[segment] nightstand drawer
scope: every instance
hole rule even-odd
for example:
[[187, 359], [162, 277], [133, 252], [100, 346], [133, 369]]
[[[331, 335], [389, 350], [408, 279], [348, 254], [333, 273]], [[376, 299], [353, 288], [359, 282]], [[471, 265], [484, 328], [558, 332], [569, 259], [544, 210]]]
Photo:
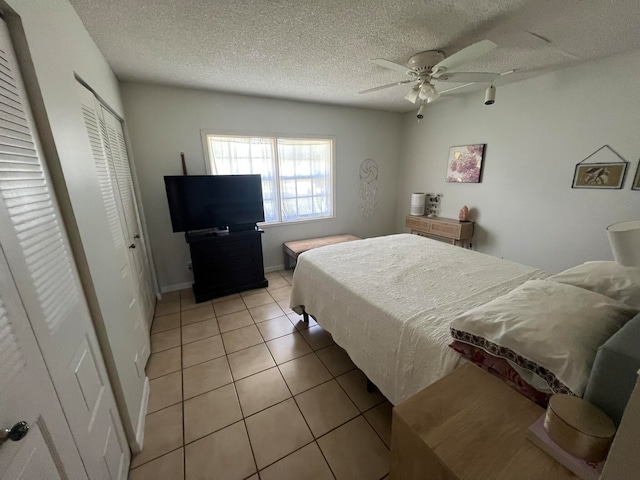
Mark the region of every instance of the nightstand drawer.
[[429, 222], [428, 225], [429, 229], [428, 232], [432, 234], [437, 235], [443, 236], [454, 239], [461, 239], [461, 231], [462, 229], [460, 224], [454, 224], [435, 222]]
[[473, 234], [474, 222], [462, 222], [452, 219], [437, 217], [418, 216], [408, 215], [406, 218], [406, 226], [410, 229], [412, 233], [439, 240], [447, 240], [451, 243], [463, 243], [471, 240]]
[[424, 231], [428, 229], [428, 223], [426, 217], [420, 216], [407, 216], [406, 221], [406, 227], [415, 230], [420, 230]]

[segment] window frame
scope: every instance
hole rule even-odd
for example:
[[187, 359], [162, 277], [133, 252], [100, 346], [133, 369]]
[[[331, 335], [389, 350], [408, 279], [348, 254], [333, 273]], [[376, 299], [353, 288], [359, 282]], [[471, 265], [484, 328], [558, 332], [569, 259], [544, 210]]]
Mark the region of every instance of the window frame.
[[[274, 222], [258, 222], [259, 227], [273, 227], [326, 221], [335, 219], [337, 215], [336, 192], [336, 135], [309, 134], [292, 134], [237, 131], [201, 129], [201, 135], [204, 157], [205, 169], [206, 175], [213, 175], [211, 152], [209, 147], [208, 136], [239, 138], [240, 137], [269, 139], [274, 141], [274, 154], [275, 163], [274, 167], [276, 176], [276, 190], [279, 220]], [[331, 204], [331, 215], [327, 216], [288, 221], [282, 221], [281, 190], [281, 182], [279, 161], [277, 143], [277, 139], [308, 140], [326, 140], [330, 141], [330, 176], [331, 193], [329, 197]]]

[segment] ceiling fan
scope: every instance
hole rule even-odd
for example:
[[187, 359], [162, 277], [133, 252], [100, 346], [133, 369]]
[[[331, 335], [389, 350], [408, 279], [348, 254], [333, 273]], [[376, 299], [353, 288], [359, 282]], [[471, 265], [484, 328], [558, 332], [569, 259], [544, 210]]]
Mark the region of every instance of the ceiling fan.
[[433, 82], [449, 82], [469, 85], [477, 83], [491, 83], [503, 74], [486, 72], [450, 72], [450, 71], [482, 56], [498, 46], [490, 40], [481, 40], [447, 57], [441, 50], [431, 50], [418, 53], [409, 58], [407, 66], [384, 59], [373, 59], [369, 61], [385, 68], [407, 75], [408, 79], [358, 92], [364, 94], [404, 84], [413, 84], [404, 98], [413, 103], [429, 103], [434, 101], [443, 93], [461, 88], [461, 85], [448, 90], [437, 91]]

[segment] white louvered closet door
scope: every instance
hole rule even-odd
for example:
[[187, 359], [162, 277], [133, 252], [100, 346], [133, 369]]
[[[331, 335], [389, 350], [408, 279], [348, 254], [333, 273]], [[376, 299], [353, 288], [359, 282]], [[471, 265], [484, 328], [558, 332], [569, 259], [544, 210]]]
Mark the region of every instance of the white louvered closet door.
[[[0, 77], [0, 123], [4, 129], [0, 141], [0, 244], [46, 365], [88, 477], [92, 479], [126, 479], [130, 455], [91, 319], [49, 176], [43, 161], [41, 148], [33, 126], [33, 120], [5, 24], [0, 21], [0, 61], [2, 65]], [[50, 437], [53, 443], [66, 440]]]
[[116, 249], [123, 258], [127, 258], [125, 240], [121, 223], [122, 214], [116, 201], [117, 187], [115, 176], [115, 172], [111, 171], [107, 156], [106, 127], [97, 114], [100, 108], [99, 102], [89, 90], [82, 85], [78, 84], [82, 107], [83, 117], [87, 131], [97, 172], [97, 176], [113, 242]]
[[108, 141], [106, 125], [100, 113], [101, 105], [92, 92], [78, 83], [83, 116], [91, 147], [102, 198], [108, 221], [122, 283], [127, 297], [128, 317], [126, 322], [117, 326], [121, 335], [125, 335], [134, 340], [125, 345], [122, 341], [117, 345], [112, 345], [113, 355], [128, 356], [131, 361], [126, 368], [134, 368], [138, 378], [144, 378], [146, 363], [150, 354], [149, 330], [145, 328], [145, 315], [136, 273], [133, 251], [126, 239], [127, 234], [123, 208], [120, 199], [110, 145]]
[[107, 109], [101, 106], [101, 115], [108, 140], [108, 146], [113, 164], [113, 172], [118, 185], [119, 198], [124, 217], [124, 227], [125, 237], [133, 257], [138, 287], [140, 295], [142, 308], [146, 319], [150, 318], [155, 302], [155, 295], [153, 289], [149, 263], [138, 211], [128, 155], [121, 122]]
[[115, 250], [122, 283], [125, 291], [131, 296], [127, 299], [130, 316], [130, 320], [133, 324], [134, 329], [142, 328], [144, 321], [144, 308], [140, 299], [139, 289], [137, 282], [134, 256], [126, 237], [126, 226], [114, 169], [111, 150], [109, 145], [105, 123], [100, 113], [101, 106], [92, 93], [82, 85], [78, 84], [84, 121], [91, 146], [93, 159], [95, 164], [100, 190], [108, 221], [112, 239]]

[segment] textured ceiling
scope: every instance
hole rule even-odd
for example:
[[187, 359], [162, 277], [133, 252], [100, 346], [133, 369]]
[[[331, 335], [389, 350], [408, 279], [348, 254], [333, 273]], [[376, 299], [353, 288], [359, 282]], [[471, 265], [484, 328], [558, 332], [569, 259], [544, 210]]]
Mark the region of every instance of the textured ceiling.
[[[262, 0], [164, 0], [69, 0], [120, 80], [142, 82], [404, 112], [415, 108], [403, 98], [408, 89], [406, 85], [362, 95], [358, 91], [405, 79], [402, 75], [370, 63], [368, 59], [381, 57], [404, 65], [410, 56], [423, 50], [438, 49], [449, 55], [481, 39], [491, 39], [499, 48], [465, 66], [460, 70], [499, 72], [517, 69], [516, 73], [500, 78], [496, 84], [515, 81], [582, 61], [640, 48], [640, 0]], [[469, 90], [462, 88], [451, 94], [460, 94]]]

